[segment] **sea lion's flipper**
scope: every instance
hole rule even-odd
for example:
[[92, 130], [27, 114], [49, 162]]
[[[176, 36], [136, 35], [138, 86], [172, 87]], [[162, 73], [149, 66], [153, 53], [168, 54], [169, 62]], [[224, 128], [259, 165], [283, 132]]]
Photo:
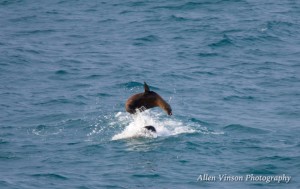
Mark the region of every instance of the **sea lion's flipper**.
[[145, 93], [150, 92], [149, 86], [145, 83], [147, 82], [144, 82], [144, 85]]

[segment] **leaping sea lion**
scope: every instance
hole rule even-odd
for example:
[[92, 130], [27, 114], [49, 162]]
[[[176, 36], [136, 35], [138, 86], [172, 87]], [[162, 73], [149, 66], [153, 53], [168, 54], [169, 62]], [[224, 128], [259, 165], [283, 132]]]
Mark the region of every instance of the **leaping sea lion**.
[[150, 91], [149, 86], [144, 81], [144, 93], [139, 93], [132, 96], [127, 100], [125, 107], [127, 112], [131, 113], [132, 114], [136, 113], [136, 109], [138, 109], [141, 111], [152, 108], [157, 107], [159, 107], [163, 109], [168, 115], [172, 115], [172, 110], [170, 105], [159, 95], [153, 91]]

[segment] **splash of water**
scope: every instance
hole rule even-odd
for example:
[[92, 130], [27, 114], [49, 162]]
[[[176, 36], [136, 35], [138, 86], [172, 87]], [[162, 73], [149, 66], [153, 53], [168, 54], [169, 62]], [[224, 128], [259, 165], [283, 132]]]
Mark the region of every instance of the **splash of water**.
[[[174, 117], [166, 117], [161, 114], [157, 113], [148, 110], [143, 112], [138, 112], [133, 115], [129, 115], [125, 113], [120, 112], [115, 115], [115, 118], [121, 123], [126, 123], [130, 125], [125, 126], [124, 130], [117, 134], [112, 137], [112, 140], [116, 140], [132, 138], [137, 138], [141, 137], [148, 138], [154, 138], [162, 136], [168, 136], [177, 135], [183, 133], [193, 133], [197, 131], [189, 126], [184, 124], [179, 120], [174, 119]], [[146, 125], [151, 125], [155, 127], [157, 133], [154, 133], [145, 129], [144, 126], [148, 126]]]

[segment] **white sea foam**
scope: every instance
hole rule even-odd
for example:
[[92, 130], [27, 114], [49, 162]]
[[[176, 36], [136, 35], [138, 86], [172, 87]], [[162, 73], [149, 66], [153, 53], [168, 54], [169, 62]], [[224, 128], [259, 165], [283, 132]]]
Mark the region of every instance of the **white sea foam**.
[[[131, 138], [137, 138], [141, 137], [148, 138], [154, 138], [162, 136], [168, 136], [177, 135], [183, 133], [193, 133], [197, 131], [190, 126], [186, 125], [181, 121], [177, 120], [173, 117], [167, 117], [161, 114], [150, 111], [152, 110], [148, 110], [143, 112], [139, 112], [133, 115], [128, 115], [130, 114], [120, 112], [115, 115], [115, 118], [121, 123], [129, 124], [119, 133], [112, 136], [112, 140], [117, 140]], [[156, 129], [156, 133], [150, 132], [143, 127], [149, 125], [153, 125]]]

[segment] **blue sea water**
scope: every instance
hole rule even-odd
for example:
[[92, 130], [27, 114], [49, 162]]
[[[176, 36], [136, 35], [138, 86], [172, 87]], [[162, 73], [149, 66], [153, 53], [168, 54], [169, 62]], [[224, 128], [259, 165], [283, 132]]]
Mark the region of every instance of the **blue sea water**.
[[[35, 1], [31, 0], [0, 0], [0, 185], [0, 189], [67, 188], [89, 189], [102, 188], [273, 188], [300, 188], [300, 34], [300, 2], [296, 0], [183, 0], [169, 1], [165, 0], [151, 1], [126, 0], [98, 1], [70, 0]], [[143, 91], [143, 81], [170, 103], [174, 114], [168, 117], [161, 109], [156, 108], [134, 115], [126, 113], [124, 106], [127, 99], [132, 95]], [[221, 174], [245, 177], [252, 174], [256, 176], [279, 176], [284, 174], [292, 178], [290, 182], [238, 181], [218, 181]], [[141, 127], [152, 124], [156, 126], [157, 134], [146, 133]], [[205, 181], [198, 178], [205, 174], [216, 177], [216, 181]]]

